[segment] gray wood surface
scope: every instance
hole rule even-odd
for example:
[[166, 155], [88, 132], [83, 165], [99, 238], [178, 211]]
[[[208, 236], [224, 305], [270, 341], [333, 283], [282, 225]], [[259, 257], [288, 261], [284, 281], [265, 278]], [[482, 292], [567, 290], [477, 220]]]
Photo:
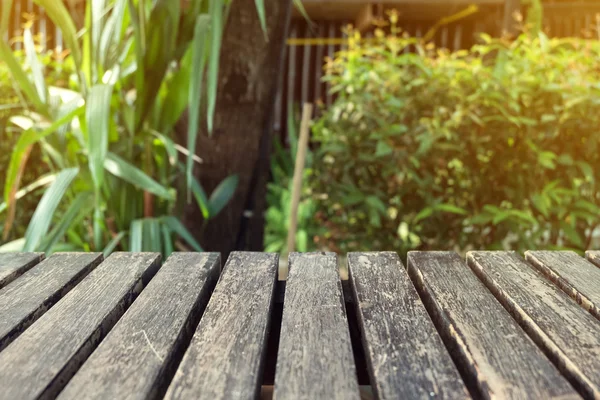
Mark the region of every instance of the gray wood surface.
[[0, 352], [28, 327], [67, 293], [93, 269], [102, 261], [102, 253], [57, 253], [32, 268], [15, 281], [0, 290]]
[[600, 267], [600, 251], [587, 251], [586, 254], [586, 258], [591, 262], [597, 266]]
[[597, 318], [600, 319], [600, 268], [571, 251], [528, 251], [524, 253], [526, 259], [579, 304]]
[[44, 253], [0, 253], [0, 288], [5, 286], [19, 276], [34, 266], [44, 258]]
[[291, 253], [289, 257], [289, 272], [284, 302], [280, 341], [277, 360], [274, 397], [279, 400], [292, 399], [359, 399], [359, 393], [355, 367], [336, 255], [332, 253]]
[[348, 253], [348, 264], [354, 297], [357, 305], [357, 312], [372, 386], [379, 399], [427, 399], [434, 397], [449, 399], [470, 398], [462, 379], [408, 276], [397, 254], [392, 252], [380, 252], [376, 253]]
[[278, 254], [240, 252], [232, 252], [229, 258], [183, 359], [166, 394], [166, 399], [253, 399], [259, 395], [260, 383], [274, 293], [278, 262]]
[[450, 252], [409, 252], [408, 257], [409, 274], [464, 378], [473, 396], [481, 398], [516, 399], [533, 398], [540, 399], [559, 398], [579, 398], [574, 389], [510, 315], [456, 253]]
[[165, 392], [178, 364], [198, 322], [219, 275], [220, 257], [218, 253], [173, 253], [148, 285], [61, 393], [58, 399], [150, 399], [159, 397]]
[[160, 255], [153, 253], [114, 253], [90, 273], [75, 287], [5, 349], [0, 355], [0, 399], [14, 400], [43, 399], [55, 397], [111, 328], [154, 274], [159, 267]]
[[600, 322], [574, 302], [556, 286], [514, 252], [472, 252], [468, 254], [468, 264], [503, 305], [552, 360], [559, 369], [583, 395], [589, 398], [600, 398]]

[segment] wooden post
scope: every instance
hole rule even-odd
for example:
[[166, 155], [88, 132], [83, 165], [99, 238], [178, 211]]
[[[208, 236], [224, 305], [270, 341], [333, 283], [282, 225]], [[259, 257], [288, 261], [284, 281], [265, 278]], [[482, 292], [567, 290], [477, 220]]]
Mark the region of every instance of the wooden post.
[[312, 117], [313, 107], [312, 103], [305, 103], [303, 108], [300, 133], [298, 141], [293, 179], [291, 204], [290, 211], [290, 219], [287, 244], [287, 252], [290, 253], [294, 251], [295, 247], [295, 241], [297, 225], [297, 212], [302, 190], [302, 180], [309, 137], [309, 125]]

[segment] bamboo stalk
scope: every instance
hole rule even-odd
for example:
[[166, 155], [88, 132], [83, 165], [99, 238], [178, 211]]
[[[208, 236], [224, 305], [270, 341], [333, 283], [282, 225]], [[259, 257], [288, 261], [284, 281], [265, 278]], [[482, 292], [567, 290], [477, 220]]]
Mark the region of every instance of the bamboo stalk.
[[290, 211], [290, 220], [288, 233], [287, 248], [288, 253], [295, 251], [295, 243], [297, 224], [297, 213], [302, 190], [302, 179], [309, 139], [310, 125], [313, 109], [312, 103], [305, 103], [303, 108], [300, 132], [297, 147], [293, 179], [291, 204]]

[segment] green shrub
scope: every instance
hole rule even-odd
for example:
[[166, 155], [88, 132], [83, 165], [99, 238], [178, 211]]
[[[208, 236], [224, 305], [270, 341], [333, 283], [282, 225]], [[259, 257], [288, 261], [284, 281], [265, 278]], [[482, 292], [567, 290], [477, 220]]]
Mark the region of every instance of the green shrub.
[[[593, 245], [592, 233], [600, 224], [600, 42], [574, 39], [549, 39], [543, 33], [536, 36], [523, 34], [513, 42], [482, 36], [481, 43], [469, 50], [451, 53], [405, 36], [393, 25], [389, 36], [379, 30], [371, 41], [362, 40], [357, 32], [350, 32], [350, 46], [327, 64], [327, 77], [338, 99], [314, 127], [314, 135], [320, 146], [320, 155], [316, 157], [312, 182], [321, 216], [320, 222], [328, 231], [320, 240], [330, 248], [343, 251], [382, 249], [404, 251], [411, 249], [483, 249], [570, 248], [581, 250]], [[417, 52], [404, 53], [408, 45]]]

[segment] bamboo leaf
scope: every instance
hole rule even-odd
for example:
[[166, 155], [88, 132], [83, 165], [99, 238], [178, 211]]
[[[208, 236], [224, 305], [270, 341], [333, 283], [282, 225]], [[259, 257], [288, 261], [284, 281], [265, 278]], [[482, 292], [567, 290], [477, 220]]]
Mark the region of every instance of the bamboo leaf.
[[311, 26], [315, 24], [313, 22], [310, 18], [303, 5], [302, 0], [293, 0], [294, 5], [303, 17]]
[[210, 196], [209, 203], [210, 217], [213, 218], [221, 211], [230, 200], [235, 192], [239, 179], [237, 175], [232, 175], [223, 180], [215, 189]]
[[177, 218], [171, 216], [169, 217], [164, 217], [163, 220], [164, 223], [172, 232], [176, 234], [184, 240], [195, 250], [201, 252], [203, 251], [202, 247], [196, 241], [191, 234], [185, 227]]
[[[203, 75], [206, 59], [205, 43], [208, 24], [208, 19], [206, 15], [201, 15], [197, 18], [194, 32], [192, 62], [192, 66], [191, 71], [195, 71], [191, 78], [188, 101], [189, 107], [188, 142], [187, 144], [190, 155], [195, 154], [197, 134], [198, 133], [201, 93], [201, 87], [204, 74]], [[188, 193], [191, 189], [192, 183], [193, 160], [191, 156], [188, 156], [186, 162], [186, 178]]]
[[86, 122], [88, 131], [87, 140], [88, 162], [95, 188], [99, 190], [102, 185], [104, 176], [104, 163], [108, 151], [109, 131], [109, 121], [111, 114], [111, 110], [110, 103], [112, 95], [112, 86], [100, 84], [93, 87], [90, 91], [87, 98], [86, 115]]
[[59, 240], [65, 236], [67, 230], [71, 228], [77, 221], [81, 221], [89, 212], [91, 208], [88, 202], [92, 193], [89, 192], [80, 192], [64, 214], [62, 215], [59, 222], [46, 237], [39, 248], [46, 253], [50, 253], [54, 251], [55, 247]]
[[209, 8], [209, 12], [211, 20], [211, 43], [207, 79], [207, 126], [209, 135], [212, 135], [217, 93], [219, 68], [220, 50], [222, 38], [223, 24], [223, 0], [211, 0]]
[[61, 31], [63, 37], [72, 55], [75, 62], [75, 66], [79, 74], [80, 78], [81, 84], [85, 86], [85, 81], [81, 73], [81, 68], [82, 58], [80, 46], [78, 41], [77, 30], [69, 12], [64, 5], [62, 1], [50, 0], [34, 0], [36, 4], [42, 7], [53, 22]]
[[200, 184], [196, 179], [193, 179], [192, 184], [192, 192], [202, 213], [204, 219], [210, 219], [210, 205], [208, 199], [204, 190]]
[[169, 200], [174, 200], [174, 193], [165, 187], [161, 185], [141, 170], [112, 153], [109, 152], [105, 160], [104, 165], [105, 169], [112, 174], [141, 189], [154, 194], [162, 198]]
[[48, 116], [49, 115], [47, 106], [40, 98], [33, 84], [29, 80], [26, 74], [12, 52], [11, 48], [2, 40], [0, 40], [0, 59], [5, 62], [13, 78], [16, 82], [19, 88], [33, 105], [38, 113]]
[[36, 52], [32, 34], [30, 29], [24, 29], [24, 45], [26, 56], [32, 72], [33, 80], [38, 96], [43, 103], [46, 103], [48, 99], [48, 93], [44, 77], [42, 66], [37, 56], [37, 52]]
[[46, 191], [42, 197], [32, 217], [25, 234], [25, 243], [23, 247], [23, 251], [35, 251], [38, 247], [42, 239], [46, 234], [48, 230], [56, 209], [71, 183], [79, 172], [79, 168], [71, 168], [60, 172], [53, 183]]
[[268, 40], [268, 34], [267, 30], [266, 21], [265, 9], [264, 0], [255, 0], [255, 4], [262, 30], [265, 37], [265, 40]]
[[142, 231], [143, 227], [142, 220], [138, 219], [131, 222], [130, 229], [130, 245], [129, 252], [138, 252], [142, 251]]
[[103, 251], [103, 254], [105, 258], [109, 256], [119, 244], [125, 235], [126, 232], [122, 231], [123, 232], [120, 232], [115, 236], [111, 240], [106, 246]]

